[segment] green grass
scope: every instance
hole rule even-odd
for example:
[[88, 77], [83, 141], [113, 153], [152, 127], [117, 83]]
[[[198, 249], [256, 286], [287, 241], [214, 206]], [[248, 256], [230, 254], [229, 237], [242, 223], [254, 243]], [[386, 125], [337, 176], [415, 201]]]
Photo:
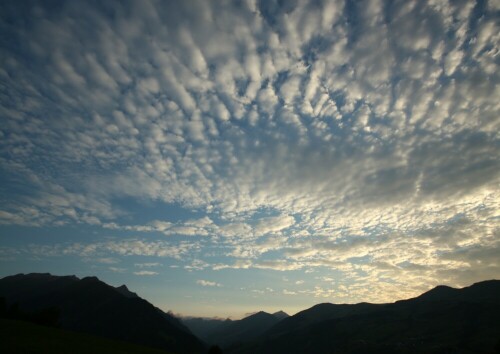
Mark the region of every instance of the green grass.
[[88, 354], [90, 353], [97, 354], [101, 353], [112, 354], [142, 353], [147, 354], [168, 354], [168, 352], [121, 341], [104, 338], [82, 333], [47, 327], [36, 325], [31, 323], [4, 319], [0, 319], [0, 353], [35, 353]]

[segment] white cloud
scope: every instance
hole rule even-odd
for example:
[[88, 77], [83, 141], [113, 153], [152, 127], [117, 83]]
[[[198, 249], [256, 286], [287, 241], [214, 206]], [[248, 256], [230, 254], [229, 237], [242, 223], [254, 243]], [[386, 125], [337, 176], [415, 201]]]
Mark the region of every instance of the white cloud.
[[[85, 259], [97, 261], [108, 264], [112, 261], [120, 261], [116, 257], [139, 256], [164, 257], [179, 259], [197, 251], [201, 246], [197, 243], [188, 243], [184, 242], [178, 243], [174, 243], [162, 241], [152, 241], [132, 238], [124, 240], [113, 240], [91, 243], [70, 243], [49, 245], [37, 244], [30, 244], [19, 249], [24, 253], [35, 255], [40, 257], [63, 256], [81, 256]], [[153, 266], [156, 262], [144, 263]]]
[[138, 263], [134, 264], [136, 267], [143, 268], [159, 267], [163, 265], [162, 264], [157, 262], [150, 262], [148, 263]]
[[239, 237], [243, 238], [248, 236], [252, 234], [252, 229], [250, 225], [243, 223], [229, 223], [231, 224], [226, 224], [219, 227], [219, 231], [223, 235], [229, 237], [239, 236]]
[[199, 285], [206, 287], [221, 287], [222, 285], [216, 282], [204, 280], [198, 280], [195, 282]]
[[489, 6], [492, 10], [496, 11], [500, 10], [500, 2], [499, 2], [496, 0], [488, 0], [488, 8]]
[[146, 271], [145, 270], [141, 271], [133, 272], [133, 274], [141, 276], [148, 276], [157, 275], [160, 273], [153, 271]]
[[464, 55], [462, 54], [464, 53], [459, 50], [455, 50], [449, 53], [448, 53], [445, 59], [445, 69], [446, 75], [451, 76], [462, 61]]
[[104, 264], [115, 264], [121, 262], [118, 259], [109, 257], [102, 257], [94, 260], [96, 262]]
[[113, 272], [118, 273], [124, 273], [126, 270], [126, 268], [114, 267], [109, 267], [108, 269]]
[[270, 217], [260, 219], [255, 228], [256, 235], [264, 235], [270, 233], [274, 233], [288, 228], [294, 225], [295, 221], [295, 217], [288, 215], [280, 215], [282, 216]]

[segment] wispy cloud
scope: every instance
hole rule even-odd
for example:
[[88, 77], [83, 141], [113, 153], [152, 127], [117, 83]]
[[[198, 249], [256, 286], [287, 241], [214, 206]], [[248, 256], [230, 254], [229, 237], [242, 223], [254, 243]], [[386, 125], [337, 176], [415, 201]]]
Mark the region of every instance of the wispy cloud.
[[[110, 264], [117, 259], [109, 257], [100, 257], [109, 255], [118, 256], [141, 256], [164, 257], [179, 259], [183, 256], [198, 249], [201, 245], [194, 243], [171, 243], [163, 241], [152, 241], [137, 239], [128, 239], [126, 240], [111, 240], [103, 242], [89, 243], [63, 243], [51, 245], [35, 244], [31, 244], [20, 249], [6, 249], [5, 253], [15, 253], [20, 254], [25, 253], [43, 257], [58, 256], [79, 256], [102, 263]], [[151, 263], [137, 264], [138, 267], [150, 267], [160, 265], [156, 261]], [[99, 257], [101, 258], [89, 258], [91, 257]]]
[[142, 270], [144, 271], [139, 271], [133, 272], [133, 274], [141, 276], [149, 276], [158, 275], [159, 273], [154, 271], [150, 271]]
[[124, 273], [126, 270], [126, 268], [114, 267], [109, 267], [108, 269], [113, 272], [118, 273]]
[[139, 263], [133, 264], [137, 267], [142, 268], [147, 268], [158, 267], [162, 266], [162, 264], [157, 262], [152, 262], [148, 263]]
[[211, 281], [203, 280], [198, 280], [195, 282], [199, 285], [206, 287], [220, 287], [223, 286], [219, 283]]

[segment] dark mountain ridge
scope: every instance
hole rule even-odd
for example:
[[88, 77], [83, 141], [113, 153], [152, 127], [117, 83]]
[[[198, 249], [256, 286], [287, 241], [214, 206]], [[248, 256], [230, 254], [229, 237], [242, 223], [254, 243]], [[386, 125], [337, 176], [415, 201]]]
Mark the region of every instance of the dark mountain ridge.
[[496, 299], [490, 295], [500, 293], [500, 280], [489, 280], [475, 283], [470, 286], [459, 289], [441, 285], [434, 288], [426, 292], [415, 298], [411, 299], [398, 301], [397, 303], [401, 302], [418, 300], [421, 301], [437, 301], [441, 300], [450, 301], [463, 301], [467, 300], [474, 301], [488, 301]]
[[278, 311], [272, 314], [273, 316], [279, 320], [281, 320], [289, 317], [289, 315], [283, 311], [279, 310], [281, 311]]
[[119, 339], [180, 353], [202, 353], [205, 349], [203, 343], [193, 335], [174, 317], [161, 311], [148, 302], [122, 286], [117, 288], [111, 286], [94, 277], [88, 277], [80, 279], [74, 276], [65, 277], [53, 276], [49, 274], [20, 274], [0, 279], [0, 296], [6, 299], [7, 307], [16, 304], [24, 311], [31, 312], [39, 311], [48, 308], [57, 308], [59, 312], [58, 324], [61, 328], [84, 332], [109, 338]]
[[229, 353], [407, 353], [495, 353], [500, 351], [500, 280], [493, 280], [477, 283], [461, 289], [439, 286], [415, 298], [384, 304], [374, 304], [364, 303], [349, 305], [319, 304], [281, 321], [260, 336], [257, 340], [229, 348]]
[[226, 347], [239, 343], [250, 341], [257, 338], [270, 328], [288, 316], [285, 312], [281, 311], [272, 314], [262, 311], [260, 311], [240, 320], [224, 320], [212, 319], [190, 318], [183, 319], [184, 324], [194, 333], [206, 342], [210, 344], [215, 344]]
[[261, 311], [240, 320], [185, 318], [181, 320], [155, 307], [124, 286], [114, 287], [104, 283], [95, 277], [78, 278], [74, 276], [53, 276], [49, 274], [20, 274], [0, 279], [0, 300], [5, 300], [3, 308], [11, 308], [16, 304], [24, 311], [35, 313], [49, 309], [57, 308], [57, 312], [48, 312], [49, 316], [57, 315], [57, 322], [60, 327], [110, 338], [123, 340], [180, 353], [203, 353], [207, 348], [192, 333], [203, 339], [207, 344], [218, 344], [224, 348], [224, 353], [277, 353], [496, 353], [500, 352], [500, 280], [493, 280], [480, 282], [461, 289], [439, 286], [424, 293], [417, 297], [385, 304], [340, 304], [322, 303], [291, 316], [281, 311], [272, 314]]
[[210, 337], [213, 332], [222, 327], [228, 324], [234, 322], [230, 319], [211, 318], [193, 317], [185, 317], [180, 320], [195, 335], [206, 343], [211, 343]]
[[380, 308], [385, 305], [364, 303], [354, 304], [340, 304], [322, 303], [302, 311], [294, 315], [284, 319], [271, 328], [269, 330], [266, 334], [269, 335], [277, 335], [300, 329], [321, 321], [354, 315], [361, 313], [368, 313]]
[[115, 288], [119, 293], [128, 298], [136, 298], [140, 297], [134, 292], [131, 292], [125, 284]]

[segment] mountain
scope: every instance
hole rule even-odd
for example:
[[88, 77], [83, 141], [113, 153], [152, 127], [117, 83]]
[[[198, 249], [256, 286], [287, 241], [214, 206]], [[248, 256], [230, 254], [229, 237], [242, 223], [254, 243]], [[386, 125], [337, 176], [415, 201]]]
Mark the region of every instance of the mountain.
[[309, 326], [315, 323], [327, 320], [344, 317], [355, 315], [361, 313], [369, 313], [378, 309], [383, 305], [364, 303], [354, 305], [348, 304], [339, 304], [323, 303], [314, 306], [309, 309], [300, 312], [293, 316], [289, 316], [278, 323], [269, 330], [267, 334], [273, 336], [298, 330]]
[[284, 319], [265, 332], [257, 340], [228, 348], [227, 353], [348, 353], [500, 353], [500, 280], [484, 281], [462, 289], [439, 286], [415, 298], [388, 304], [369, 304], [365, 303], [350, 305], [320, 304]]
[[109, 338], [128, 341], [139, 344], [163, 349], [177, 353], [202, 353], [205, 349], [204, 344], [193, 335], [174, 317], [161, 311], [123, 286], [116, 288], [109, 285], [94, 277], [88, 277], [81, 279], [74, 276], [67, 276], [61, 277], [48, 274], [20, 274], [0, 279], [0, 297], [6, 298], [6, 307], [11, 309], [19, 307], [18, 313], [34, 314], [40, 313], [49, 309], [56, 309], [58, 314], [57, 325], [64, 329], [78, 331]]
[[219, 344], [222, 348], [240, 342], [248, 341], [258, 337], [280, 320], [271, 314], [261, 311], [237, 321], [233, 321], [215, 330], [210, 336], [210, 344]]
[[281, 311], [271, 314], [261, 311], [242, 319], [233, 321], [229, 320], [191, 318], [187, 319], [183, 319], [184, 324], [195, 334], [201, 338], [206, 342], [210, 344], [216, 344], [222, 347], [228, 347], [236, 344], [253, 340], [257, 338], [270, 328], [288, 316], [285, 312]]
[[137, 298], [139, 297], [136, 293], [132, 292], [128, 289], [126, 285], [122, 285], [120, 286], [115, 288], [119, 293], [128, 298]]
[[220, 328], [229, 324], [233, 322], [233, 321], [229, 319], [207, 318], [185, 317], [181, 319], [183, 324], [195, 335], [206, 343], [210, 343], [211, 341], [210, 337], [212, 333]]
[[[49, 274], [21, 274], [0, 279], [0, 317], [28, 320], [32, 322], [59, 326], [63, 329], [77, 331], [117, 340], [123, 340], [180, 354], [201, 353], [207, 349], [192, 333], [197, 335], [210, 345], [217, 344], [223, 347], [226, 354], [335, 353], [343, 354], [368, 353], [500, 353], [500, 280], [483, 281], [461, 289], [439, 286], [417, 297], [385, 304], [335, 304], [327, 303], [319, 304], [291, 316], [281, 311], [272, 314], [261, 311], [240, 320], [185, 318], [181, 320], [155, 307], [131, 291], [124, 285], [115, 288], [94, 277], [80, 279], [74, 276], [53, 276]], [[21, 326], [40, 333], [39, 327]], [[59, 332], [53, 332], [53, 336], [64, 335]], [[6, 328], [12, 326], [4, 321]]]
[[279, 311], [272, 314], [272, 315], [279, 320], [282, 320], [289, 317], [290, 316], [286, 313], [282, 311]]

